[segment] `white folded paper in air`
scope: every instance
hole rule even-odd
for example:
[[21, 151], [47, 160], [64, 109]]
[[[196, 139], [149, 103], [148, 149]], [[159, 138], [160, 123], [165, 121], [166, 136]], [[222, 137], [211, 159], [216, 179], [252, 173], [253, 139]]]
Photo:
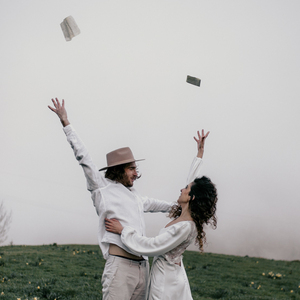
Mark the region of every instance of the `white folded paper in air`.
[[71, 41], [73, 37], [78, 36], [76, 35], [80, 34], [80, 30], [77, 25], [73, 17], [71, 16], [67, 16], [60, 25], [62, 29], [66, 41]]

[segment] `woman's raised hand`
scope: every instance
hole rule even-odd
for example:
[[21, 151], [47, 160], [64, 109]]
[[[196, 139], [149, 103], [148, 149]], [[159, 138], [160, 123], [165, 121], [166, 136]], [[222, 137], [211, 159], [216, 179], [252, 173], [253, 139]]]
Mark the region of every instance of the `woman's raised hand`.
[[205, 135], [203, 128], [201, 133], [201, 135], [199, 131], [197, 131], [198, 138], [194, 137], [194, 138], [197, 143], [197, 151], [198, 149], [197, 157], [202, 158], [203, 156], [204, 151], [204, 147], [205, 141], [208, 136], [210, 132], [208, 131]]

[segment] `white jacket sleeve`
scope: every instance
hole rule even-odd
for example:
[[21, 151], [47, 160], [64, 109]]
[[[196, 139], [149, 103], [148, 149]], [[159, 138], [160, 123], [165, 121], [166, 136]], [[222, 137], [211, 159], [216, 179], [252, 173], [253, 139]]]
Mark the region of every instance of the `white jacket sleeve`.
[[168, 230], [155, 237], [147, 237], [138, 235], [134, 229], [128, 226], [125, 226], [122, 232], [121, 238], [123, 243], [132, 251], [138, 255], [155, 256], [162, 255], [168, 252], [176, 247], [186, 240], [188, 236], [192, 229], [190, 222], [179, 222], [167, 228]]
[[198, 177], [200, 177], [200, 173], [202, 164], [203, 164], [203, 160], [201, 158], [195, 157], [192, 162], [187, 179], [187, 181], [186, 183], [188, 184], [192, 182]]
[[107, 184], [98, 171], [89, 154], [86, 148], [74, 129], [71, 124], [67, 126], [63, 128], [63, 129], [67, 137], [68, 142], [69, 142], [74, 153], [76, 159], [79, 163], [83, 170], [86, 178], [87, 185], [87, 189], [91, 192]]

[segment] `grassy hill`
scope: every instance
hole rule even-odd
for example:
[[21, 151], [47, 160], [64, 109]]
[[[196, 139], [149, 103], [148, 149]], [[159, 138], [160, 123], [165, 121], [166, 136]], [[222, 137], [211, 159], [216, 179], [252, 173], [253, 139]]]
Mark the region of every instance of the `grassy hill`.
[[[37, 300], [47, 299], [54, 300], [74, 299], [83, 300], [101, 299], [101, 277], [105, 262], [97, 245], [58, 245], [54, 244], [41, 246], [10, 246], [0, 247], [0, 300], [22, 299]], [[233, 256], [207, 253], [202, 254], [188, 250], [184, 255], [184, 264], [189, 280], [194, 300], [199, 299], [300, 299], [300, 261], [280, 261], [258, 258]]]

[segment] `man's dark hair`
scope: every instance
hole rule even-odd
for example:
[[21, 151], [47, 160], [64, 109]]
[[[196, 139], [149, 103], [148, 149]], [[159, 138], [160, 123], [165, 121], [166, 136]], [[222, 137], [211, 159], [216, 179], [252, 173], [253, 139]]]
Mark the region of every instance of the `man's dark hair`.
[[[132, 164], [130, 163], [125, 163], [127, 164], [123, 164], [111, 167], [108, 168], [105, 173], [105, 178], [107, 178], [111, 180], [116, 181], [121, 183], [124, 182], [125, 176], [125, 168], [129, 167]], [[137, 179], [141, 178], [139, 177], [141, 176], [137, 176]]]

